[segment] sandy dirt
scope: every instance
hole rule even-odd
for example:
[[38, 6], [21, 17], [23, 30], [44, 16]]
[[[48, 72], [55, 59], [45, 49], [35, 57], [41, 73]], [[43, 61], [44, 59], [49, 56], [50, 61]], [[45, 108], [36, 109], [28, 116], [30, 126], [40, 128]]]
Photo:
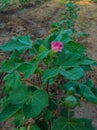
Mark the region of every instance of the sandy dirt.
[[[38, 37], [43, 37], [44, 35], [48, 35], [50, 28], [50, 24], [53, 22], [58, 21], [61, 17], [61, 13], [64, 9], [64, 6], [59, 4], [59, 0], [52, 0], [52, 1], [42, 4], [35, 8], [31, 7], [26, 9], [26, 8], [13, 13], [4, 14], [0, 13], [0, 44], [2, 44], [7, 41], [13, 36], [25, 34], [31, 34], [31, 36], [35, 38]], [[89, 35], [86, 39], [82, 41], [83, 44], [84, 42], [87, 48], [87, 52], [89, 56], [97, 61], [97, 3], [92, 2], [92, 0], [75, 0], [76, 4], [80, 7], [79, 18], [77, 21], [76, 26], [77, 29], [81, 31], [87, 32]], [[85, 117], [93, 119], [93, 124], [97, 130], [97, 105], [93, 105], [90, 103], [85, 102], [81, 102], [81, 107], [76, 108], [75, 112], [75, 116], [78, 117]], [[90, 76], [94, 79], [96, 85], [97, 81], [97, 69], [95, 66], [94, 71]], [[9, 129], [6, 125], [2, 127], [4, 128], [0, 128], [0, 130], [11, 130], [11, 128], [9, 125]], [[3, 56], [1, 54], [1, 60]]]

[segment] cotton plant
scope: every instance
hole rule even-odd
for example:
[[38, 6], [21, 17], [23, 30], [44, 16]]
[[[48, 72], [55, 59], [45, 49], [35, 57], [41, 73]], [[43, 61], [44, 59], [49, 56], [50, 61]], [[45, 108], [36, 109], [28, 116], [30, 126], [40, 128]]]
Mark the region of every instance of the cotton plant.
[[[0, 45], [0, 49], [5, 52], [9, 52], [10, 56], [1, 63], [1, 68], [0, 72], [5, 74], [3, 79], [4, 85], [3, 91], [4, 95], [1, 99], [1, 104], [2, 110], [0, 114], [0, 122], [4, 122], [10, 118], [12, 118], [16, 128], [15, 130], [56, 130], [74, 130], [72, 129], [81, 130], [94, 130], [90, 119], [83, 118], [79, 119], [74, 117], [74, 111], [75, 107], [80, 106], [80, 102], [82, 99], [93, 103], [97, 103], [96, 90], [93, 80], [91, 79], [87, 79], [82, 82], [79, 80], [84, 78], [86, 72], [92, 70], [92, 66], [96, 65], [95, 61], [87, 56], [85, 46], [79, 43], [76, 43], [70, 36], [65, 34], [71, 33], [65, 29], [62, 34], [53, 34], [44, 39], [36, 39], [34, 42], [29, 35], [25, 36], [21, 36], [15, 37], [11, 40], [1, 46]], [[29, 58], [29, 60], [26, 59], [26, 54]], [[29, 79], [33, 78], [34, 81]], [[30, 82], [30, 84], [27, 83]], [[29, 122], [31, 123], [26, 123]]]

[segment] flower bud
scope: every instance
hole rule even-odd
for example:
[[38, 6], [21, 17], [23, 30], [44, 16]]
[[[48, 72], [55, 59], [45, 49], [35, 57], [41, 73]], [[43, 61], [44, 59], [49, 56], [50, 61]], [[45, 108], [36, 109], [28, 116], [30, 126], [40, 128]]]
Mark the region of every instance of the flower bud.
[[53, 51], [57, 52], [61, 52], [63, 48], [63, 43], [59, 41], [54, 41], [51, 43], [51, 47]]
[[76, 90], [72, 87], [71, 86], [67, 92], [68, 95], [73, 95], [75, 91]]
[[72, 108], [76, 107], [78, 103], [76, 98], [75, 97], [71, 95], [72, 96], [67, 96], [65, 99], [65, 104], [68, 108]]

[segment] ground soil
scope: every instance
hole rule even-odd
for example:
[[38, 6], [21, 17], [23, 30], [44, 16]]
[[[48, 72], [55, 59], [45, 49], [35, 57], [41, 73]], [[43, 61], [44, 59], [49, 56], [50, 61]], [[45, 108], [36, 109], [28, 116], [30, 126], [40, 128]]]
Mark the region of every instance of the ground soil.
[[[14, 36], [19, 35], [30, 34], [34, 39], [37, 37], [43, 37], [49, 34], [50, 30], [50, 24], [54, 22], [59, 20], [61, 17], [61, 12], [64, 11], [64, 5], [59, 3], [60, 0], [52, 0], [42, 4], [37, 5], [39, 6], [31, 6], [28, 8], [24, 8], [14, 11], [12, 11], [4, 13], [0, 13], [0, 44], [2, 44], [4, 43]], [[75, 0], [75, 3], [80, 7], [79, 18], [76, 23], [76, 28], [80, 31], [88, 32], [89, 36], [80, 42], [86, 45], [87, 49], [87, 53], [89, 56], [97, 61], [97, 3], [95, 3], [91, 0]], [[75, 116], [78, 117], [85, 117], [93, 119], [93, 124], [97, 130], [97, 105], [93, 105], [89, 103], [83, 102], [81, 102], [81, 107], [76, 108], [75, 112]], [[13, 130], [13, 129], [8, 120], [8, 122], [4, 124], [0, 130]], [[94, 80], [96, 85], [97, 83], [97, 69], [95, 66], [94, 71], [94, 72], [90, 74], [90, 78], [91, 76]], [[2, 60], [4, 58], [2, 53], [0, 53], [0, 60]]]

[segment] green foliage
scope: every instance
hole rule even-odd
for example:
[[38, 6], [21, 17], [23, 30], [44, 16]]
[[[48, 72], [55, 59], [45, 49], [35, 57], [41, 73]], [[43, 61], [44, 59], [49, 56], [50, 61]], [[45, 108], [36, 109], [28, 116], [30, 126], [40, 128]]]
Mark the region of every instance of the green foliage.
[[[0, 49], [2, 49], [4, 51], [12, 51], [16, 50], [22, 53], [22, 52], [27, 50], [33, 47], [32, 46], [33, 41], [31, 40], [29, 35], [25, 36], [23, 36], [15, 37], [7, 43], [6, 43], [0, 47]], [[14, 44], [13, 45], [13, 43], [14, 43]]]
[[21, 127], [20, 130], [26, 130], [26, 127]]
[[48, 96], [46, 92], [42, 90], [38, 90], [34, 92], [29, 102], [30, 103], [24, 104], [23, 111], [24, 114], [26, 118], [28, 118], [32, 117], [32, 118], [37, 116], [41, 113], [44, 108], [48, 106]]
[[78, 13], [80, 9], [79, 8], [76, 4], [73, 4], [75, 3], [71, 0], [69, 0], [69, 3], [68, 1], [66, 5], [65, 3], [66, 11], [62, 13], [63, 15], [63, 19], [60, 21], [56, 23], [52, 24], [52, 28], [53, 26], [57, 32], [59, 30], [60, 32], [60, 29], [64, 28], [64, 27], [69, 29], [73, 29], [74, 31], [75, 22], [78, 17]]
[[9, 8], [9, 7], [13, 5], [13, 6], [17, 4], [20, 5], [24, 5], [32, 1], [30, 0], [16, 0], [18, 1], [12, 0], [0, 0], [0, 8], [1, 10], [5, 10]]
[[74, 90], [75, 90], [77, 94], [79, 94], [80, 97], [82, 97], [88, 101], [93, 103], [97, 103], [97, 99], [96, 95], [97, 97], [96, 92], [95, 94], [93, 90], [95, 90], [96, 89], [94, 85], [93, 80], [89, 79], [88, 79], [83, 83], [81, 83], [73, 81], [68, 82], [64, 85], [64, 89], [68, 91], [71, 89], [69, 88], [74, 88]]
[[[76, 42], [73, 37], [74, 33], [72, 28], [67, 29], [61, 28], [59, 30], [58, 25], [56, 27], [57, 31], [52, 32], [52, 34], [48, 36], [44, 39], [40, 39], [32, 40], [29, 35], [25, 36], [19, 36], [14, 38], [3, 45], [0, 46], [0, 50], [9, 53], [9, 57], [3, 61], [0, 65], [0, 72], [5, 74], [3, 79], [4, 83], [4, 87], [3, 89], [4, 95], [1, 101], [1, 105], [2, 109], [0, 113], [0, 122], [4, 121], [12, 117], [14, 123], [19, 129], [17, 130], [23, 130], [27, 129], [32, 130], [89, 130], [94, 130], [91, 124], [91, 120], [83, 119], [73, 119], [74, 115], [74, 108], [80, 104], [81, 99], [86, 100], [92, 103], [97, 104], [97, 90], [92, 79], [86, 79], [81, 81], [85, 76], [86, 72], [92, 70], [92, 66], [97, 65], [96, 61], [88, 57], [86, 51], [86, 47], [81, 44]], [[76, 8], [69, 1], [68, 8], [73, 9], [70, 7]], [[26, 123], [31, 119], [33, 120], [30, 125]], [[72, 18], [76, 18], [75, 14]], [[69, 15], [71, 10], [68, 10]], [[71, 21], [72, 23], [72, 19], [68, 19]]]
[[30, 128], [30, 130], [42, 130], [36, 125], [32, 125]]
[[92, 0], [96, 3], [97, 3], [97, 0]]
[[47, 1], [49, 0], [0, 0], [0, 10], [3, 11], [7, 11], [8, 9], [16, 7], [16, 5], [20, 6], [24, 6], [28, 4], [32, 4], [30, 3], [33, 2], [37, 4], [38, 3], [42, 3]]
[[6, 107], [2, 112], [0, 115], [0, 121], [3, 121], [9, 118], [15, 114], [18, 110], [22, 109], [25, 116], [25, 118], [35, 117], [39, 115], [43, 110], [44, 108], [48, 106], [48, 97], [47, 93], [43, 90], [36, 90], [36, 91], [32, 93], [27, 87], [22, 85], [22, 86], [19, 87], [21, 88], [18, 88], [10, 92], [8, 99], [7, 99], [9, 103], [7, 107], [6, 105]]
[[[32, 62], [33, 63], [28, 63], [24, 62], [26, 63], [20, 65], [17, 69], [18, 71], [24, 73], [25, 77], [25, 78], [29, 78], [35, 71], [37, 67], [37, 64]], [[25, 70], [25, 68], [26, 68], [26, 69]]]
[[67, 78], [67, 79], [72, 80], [78, 80], [84, 77], [84, 73], [83, 69], [79, 68], [81, 67], [76, 66], [75, 68], [69, 70], [65, 70], [63, 66], [63, 68], [60, 68], [60, 74]]
[[20, 4], [22, 4], [22, 5], [27, 3], [31, 1], [29, 0], [19, 0]]
[[8, 7], [9, 5], [9, 0], [0, 0], [0, 9], [4, 9]]
[[20, 110], [22, 106], [21, 104], [17, 105], [18, 104], [8, 104], [5, 109], [4, 108], [1, 114], [0, 112], [0, 122], [4, 121], [8, 119], [13, 116], [16, 112]]
[[63, 3], [65, 6], [65, 11], [63, 11], [62, 16], [63, 16], [61, 20], [51, 25], [53, 29], [54, 32], [60, 32], [60, 30], [64, 30], [65, 28], [65, 30], [69, 29], [72, 30], [73, 36], [75, 39], [79, 39], [81, 36], [81, 38], [86, 37], [89, 35], [85, 32], [80, 32], [75, 29], [75, 24], [77, 19], [78, 19], [80, 8], [72, 1], [74, 0], [68, 0], [67, 4], [65, 1], [65, 0], [62, 1], [65, 3]]
[[78, 17], [78, 13], [80, 9], [79, 8], [76, 4], [74, 4], [72, 0], [70, 0], [66, 5], [66, 11], [64, 14], [63, 12], [64, 18], [65, 19], [67, 20], [66, 25], [69, 29], [70, 28], [74, 26], [75, 25], [75, 21]]
[[94, 130], [94, 129], [91, 124], [91, 120], [85, 119], [77, 119], [67, 120], [63, 117], [59, 117], [61, 118], [56, 119], [54, 122], [52, 130], [75, 130], [73, 129], [78, 130]]
[[7, 84], [10, 88], [12, 86], [13, 89], [18, 88], [16, 87], [20, 84], [21, 80], [20, 82], [21, 78], [21, 77], [19, 73], [15, 72], [7, 74], [4, 78], [4, 81], [6, 81], [6, 86]]

